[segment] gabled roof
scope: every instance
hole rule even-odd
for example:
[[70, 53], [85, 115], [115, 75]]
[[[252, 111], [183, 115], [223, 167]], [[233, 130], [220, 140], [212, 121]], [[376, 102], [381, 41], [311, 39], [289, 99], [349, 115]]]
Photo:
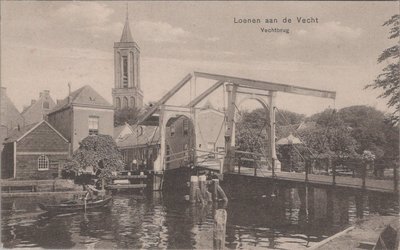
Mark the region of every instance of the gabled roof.
[[132, 132], [130, 133], [134, 133], [134, 131], [131, 126], [127, 123], [125, 121], [125, 124], [115, 127], [114, 128], [114, 137], [112, 138], [117, 139], [118, 139], [119, 136], [124, 129], [127, 128]]
[[[2, 112], [0, 112], [0, 125], [4, 126], [8, 128], [8, 130], [12, 129], [18, 126], [19, 125], [23, 125], [24, 123], [24, 119], [23, 117], [15, 106], [11, 99], [8, 96], [6, 92], [6, 88], [1, 86], [0, 91], [0, 106], [2, 110]], [[0, 134], [0, 138], [3, 138], [2, 134], [1, 136]]]
[[99, 94], [90, 86], [86, 85], [70, 93], [70, 100], [69, 102], [69, 97], [64, 98], [63, 100], [59, 102], [56, 106], [49, 114], [53, 113], [60, 110], [70, 107], [71, 105], [76, 106], [94, 107], [101, 108], [113, 109], [113, 106]]
[[[42, 107], [43, 103], [46, 99], [48, 99], [50, 103], [48, 104], [52, 105], [56, 105], [54, 104], [54, 100], [51, 98], [50, 93], [48, 90], [44, 90], [46, 91], [41, 92], [39, 98], [36, 100], [31, 100], [36, 102], [32, 102], [29, 106], [25, 107], [23, 111], [21, 113], [23, 116], [26, 113], [35, 106], [39, 106]], [[49, 98], [46, 98], [47, 97]]]
[[149, 145], [158, 144], [160, 139], [160, 131], [157, 126], [136, 126], [133, 128], [134, 132], [122, 140], [121, 140], [117, 142], [117, 146], [120, 148], [133, 148], [138, 146]]
[[276, 143], [278, 145], [289, 145], [298, 144], [302, 144], [301, 140], [298, 138], [292, 135], [294, 134], [290, 133], [289, 136], [279, 139]]
[[67, 142], [69, 142], [66, 138], [46, 121], [44, 120], [43, 120], [40, 122], [28, 125], [19, 129], [14, 129], [9, 137], [8, 136], [4, 142], [4, 143], [8, 143], [18, 141], [20, 140], [33, 131], [39, 126], [43, 123], [44, 123], [58, 134], [61, 138]]
[[300, 125], [301, 124], [292, 124], [288, 125], [282, 126], [277, 126], [276, 129], [277, 137], [279, 138], [283, 138], [287, 137], [294, 132], [297, 131]]
[[127, 16], [125, 23], [122, 34], [120, 41], [121, 43], [124, 42], [134, 42], [134, 41], [131, 34], [129, 23], [129, 20]]
[[32, 128], [36, 127], [39, 123], [34, 123], [20, 128], [16, 128], [11, 131], [9, 136], [6, 139], [5, 137], [4, 143], [7, 143], [16, 141], [26, 133], [32, 129]]

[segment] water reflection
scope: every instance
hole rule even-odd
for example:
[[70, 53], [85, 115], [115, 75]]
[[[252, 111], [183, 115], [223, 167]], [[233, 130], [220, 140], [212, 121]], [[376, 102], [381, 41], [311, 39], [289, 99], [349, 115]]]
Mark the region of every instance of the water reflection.
[[[114, 197], [110, 208], [86, 213], [75, 213], [52, 216], [44, 213], [36, 206], [37, 202], [58, 202], [69, 197], [41, 198], [7, 198], [2, 200], [1, 207], [1, 236], [4, 247], [76, 248], [106, 248], [171, 249], [212, 248], [213, 226], [213, 217], [217, 206], [213, 205], [204, 206], [187, 204], [178, 199], [165, 198], [159, 193], [153, 193], [148, 196], [119, 195]], [[337, 232], [354, 220], [370, 213], [396, 214], [399, 208], [395, 197], [371, 193], [353, 192], [336, 189], [323, 189], [312, 187], [304, 187], [292, 188], [280, 187], [275, 190], [267, 189], [264, 195], [245, 201], [233, 198], [226, 207], [228, 214], [226, 234], [226, 247], [244, 249], [259, 247], [281, 249], [305, 248]]]

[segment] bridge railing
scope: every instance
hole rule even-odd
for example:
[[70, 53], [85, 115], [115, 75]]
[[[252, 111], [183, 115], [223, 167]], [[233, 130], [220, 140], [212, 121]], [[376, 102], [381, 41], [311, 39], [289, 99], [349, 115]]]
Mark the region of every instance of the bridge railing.
[[[329, 175], [332, 184], [335, 185], [337, 181], [352, 184], [364, 188], [371, 185], [379, 187], [381, 184], [385, 186], [385, 189], [391, 189], [396, 192], [399, 191], [399, 178], [398, 163], [395, 162], [389, 167], [380, 163], [373, 164], [359, 160], [339, 161], [329, 161], [323, 158], [320, 162], [307, 160], [298, 167], [296, 166], [297, 173], [294, 173], [294, 175], [304, 174], [304, 181], [307, 182], [311, 179], [318, 179], [318, 174], [322, 179], [328, 180], [326, 179]], [[250, 152], [236, 151], [235, 154], [235, 172], [239, 174], [254, 175], [254, 176], [261, 175], [268, 177], [273, 175], [271, 168], [271, 164], [260, 154]], [[284, 167], [282, 173], [276, 173], [277, 176], [288, 176], [288, 171], [284, 174]], [[321, 175], [325, 175], [324, 179]]]
[[236, 172], [240, 174], [242, 170], [245, 171], [252, 171], [255, 177], [256, 176], [260, 174], [265, 176], [269, 174], [269, 173], [272, 169], [272, 165], [271, 164], [266, 157], [262, 154], [257, 153], [238, 150], [235, 150], [235, 172]]

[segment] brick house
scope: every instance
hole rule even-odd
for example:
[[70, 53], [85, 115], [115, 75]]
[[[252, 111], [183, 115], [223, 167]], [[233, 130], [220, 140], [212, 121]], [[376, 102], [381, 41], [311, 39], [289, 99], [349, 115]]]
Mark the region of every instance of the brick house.
[[37, 100], [31, 100], [31, 103], [28, 107], [24, 107], [24, 108], [21, 114], [24, 117], [25, 125], [27, 125], [39, 122], [44, 119], [51, 109], [53, 109], [56, 105], [53, 99], [51, 98], [50, 93], [47, 89], [42, 92], [40, 92], [39, 97]]
[[68, 159], [70, 145], [69, 141], [47, 122], [43, 120], [41, 122], [29, 125], [19, 129], [15, 129], [11, 135], [4, 141], [4, 148], [2, 156], [2, 165], [1, 170], [2, 178], [27, 179], [51, 179], [58, 176], [63, 163]]
[[62, 134], [65, 138], [71, 142], [71, 148], [72, 152], [78, 148], [80, 141], [89, 135], [95, 134], [114, 135], [114, 107], [100, 95], [90, 86], [87, 85], [70, 93], [68, 97], [58, 102], [56, 106], [47, 116], [48, 122]]

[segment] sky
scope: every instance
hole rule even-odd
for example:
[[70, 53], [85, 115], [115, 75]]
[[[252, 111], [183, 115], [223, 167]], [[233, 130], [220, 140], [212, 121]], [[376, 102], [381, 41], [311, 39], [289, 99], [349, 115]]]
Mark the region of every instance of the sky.
[[[376, 63], [381, 51], [395, 43], [387, 38], [389, 29], [381, 25], [399, 10], [399, 2], [291, 2], [215, 2], [197, 1], [181, 2], [101, 1], [97, 2], [61, 1], [1, 1], [1, 85], [7, 88], [7, 93], [19, 110], [33, 99], [37, 99], [41, 90], [49, 90], [54, 99], [66, 98], [70, 81], [73, 90], [87, 84], [91, 85], [111, 103], [111, 89], [114, 85], [113, 44], [119, 41], [126, 15], [127, 7], [132, 34], [141, 51], [141, 81], [145, 102], [156, 101], [188, 73], [198, 71], [235, 76], [334, 91], [338, 92], [335, 100], [278, 93], [277, 104], [280, 109], [285, 109], [309, 115], [323, 110], [328, 107], [340, 108], [353, 105], [369, 105], [387, 113], [386, 100], [378, 99], [379, 90], [363, 90], [364, 86], [372, 82], [388, 62]], [[233, 22], [242, 18], [276, 18], [280, 22], [275, 24], [246, 24]], [[261, 28], [289, 29], [289, 34], [274, 32], [261, 32]], [[297, 23], [297, 17], [318, 19], [318, 23]], [[197, 83], [198, 93], [211, 83]], [[281, 23], [284, 17], [293, 19], [291, 24]]]

